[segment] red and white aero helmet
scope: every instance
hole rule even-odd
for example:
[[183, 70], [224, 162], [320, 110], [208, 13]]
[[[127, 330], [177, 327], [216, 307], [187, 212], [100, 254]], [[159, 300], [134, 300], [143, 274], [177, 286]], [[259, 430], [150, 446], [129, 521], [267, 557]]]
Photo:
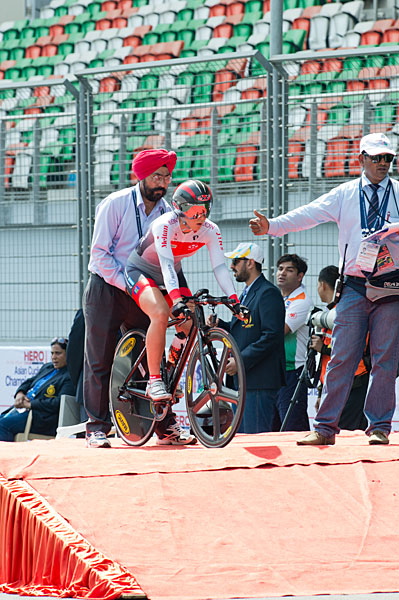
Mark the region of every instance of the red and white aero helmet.
[[198, 218], [202, 216], [208, 217], [212, 208], [213, 200], [212, 193], [208, 185], [199, 180], [188, 180], [179, 185], [174, 192], [172, 200], [172, 204], [174, 208], [179, 216], [185, 216], [190, 219], [194, 218]]

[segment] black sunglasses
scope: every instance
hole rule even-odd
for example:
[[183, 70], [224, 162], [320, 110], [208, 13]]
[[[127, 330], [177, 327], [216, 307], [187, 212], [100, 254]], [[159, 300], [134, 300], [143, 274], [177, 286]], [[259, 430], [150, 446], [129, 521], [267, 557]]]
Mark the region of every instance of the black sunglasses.
[[363, 156], [370, 158], [370, 160], [374, 163], [379, 163], [383, 160], [387, 163], [391, 163], [393, 160], [394, 156], [390, 154], [381, 154], [373, 156], [370, 155], [365, 152], [363, 152]]
[[68, 343], [68, 338], [60, 337], [55, 337], [51, 342], [51, 346], [55, 344], [58, 344], [65, 349]]
[[242, 257], [244, 258], [236, 258], [232, 259], [232, 265], [235, 266], [239, 263], [237, 262], [244, 260], [244, 261], [249, 259]]

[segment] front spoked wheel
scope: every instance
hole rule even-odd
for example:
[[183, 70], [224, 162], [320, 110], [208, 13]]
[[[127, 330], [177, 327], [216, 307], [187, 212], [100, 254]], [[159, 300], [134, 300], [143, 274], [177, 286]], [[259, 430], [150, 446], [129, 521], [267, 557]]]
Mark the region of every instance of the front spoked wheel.
[[[217, 328], [211, 328], [204, 339], [203, 360], [201, 364], [199, 341], [197, 341], [190, 355], [187, 367], [186, 380], [186, 396], [187, 412], [192, 430], [201, 443], [207, 447], [224, 447], [232, 440], [240, 424], [244, 410], [246, 387], [245, 374], [239, 349], [234, 339], [224, 330]], [[226, 374], [226, 366], [229, 358], [234, 358], [237, 366], [237, 372], [234, 378]]]
[[140, 330], [129, 330], [119, 342], [116, 349], [110, 379], [109, 395], [110, 399], [110, 412], [118, 434], [127, 444], [134, 446], [144, 445], [152, 435], [156, 424], [150, 400], [145, 396], [145, 392], [149, 376], [148, 371], [145, 347], [145, 333]]

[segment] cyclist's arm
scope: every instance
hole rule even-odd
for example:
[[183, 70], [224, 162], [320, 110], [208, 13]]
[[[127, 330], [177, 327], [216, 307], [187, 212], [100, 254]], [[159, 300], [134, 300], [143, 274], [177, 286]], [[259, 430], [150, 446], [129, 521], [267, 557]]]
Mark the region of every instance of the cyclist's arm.
[[213, 224], [215, 226], [209, 232], [208, 239], [206, 243], [210, 257], [212, 268], [217, 281], [224, 294], [231, 298], [238, 300], [232, 279], [229, 270], [226, 265], [223, 250], [221, 234], [217, 225]]
[[165, 286], [169, 296], [174, 304], [180, 301], [182, 298], [180, 291], [177, 274], [175, 268], [174, 259], [171, 244], [171, 227], [163, 222], [160, 224], [155, 224], [153, 230], [155, 247], [159, 260]]

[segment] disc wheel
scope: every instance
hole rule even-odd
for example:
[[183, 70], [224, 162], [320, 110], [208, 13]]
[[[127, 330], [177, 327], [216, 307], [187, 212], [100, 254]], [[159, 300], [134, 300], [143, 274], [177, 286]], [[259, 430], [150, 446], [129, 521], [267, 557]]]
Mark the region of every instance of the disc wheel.
[[152, 435], [155, 427], [155, 421], [151, 406], [150, 399], [145, 396], [145, 392], [149, 376], [145, 348], [145, 333], [141, 330], [129, 330], [119, 342], [116, 349], [110, 379], [109, 395], [110, 399], [110, 412], [118, 434], [128, 445], [139, 446], [147, 442]]
[[[195, 344], [189, 358], [186, 376], [186, 396], [187, 412], [192, 430], [201, 443], [207, 447], [224, 447], [232, 440], [241, 422], [245, 404], [246, 382], [244, 369], [240, 352], [235, 340], [224, 330], [217, 328], [212, 328], [207, 332], [204, 346], [205, 378], [201, 365], [199, 343]], [[237, 366], [237, 372], [234, 378], [226, 374], [226, 368], [229, 358], [234, 358]], [[206, 390], [206, 380], [208, 385]]]

